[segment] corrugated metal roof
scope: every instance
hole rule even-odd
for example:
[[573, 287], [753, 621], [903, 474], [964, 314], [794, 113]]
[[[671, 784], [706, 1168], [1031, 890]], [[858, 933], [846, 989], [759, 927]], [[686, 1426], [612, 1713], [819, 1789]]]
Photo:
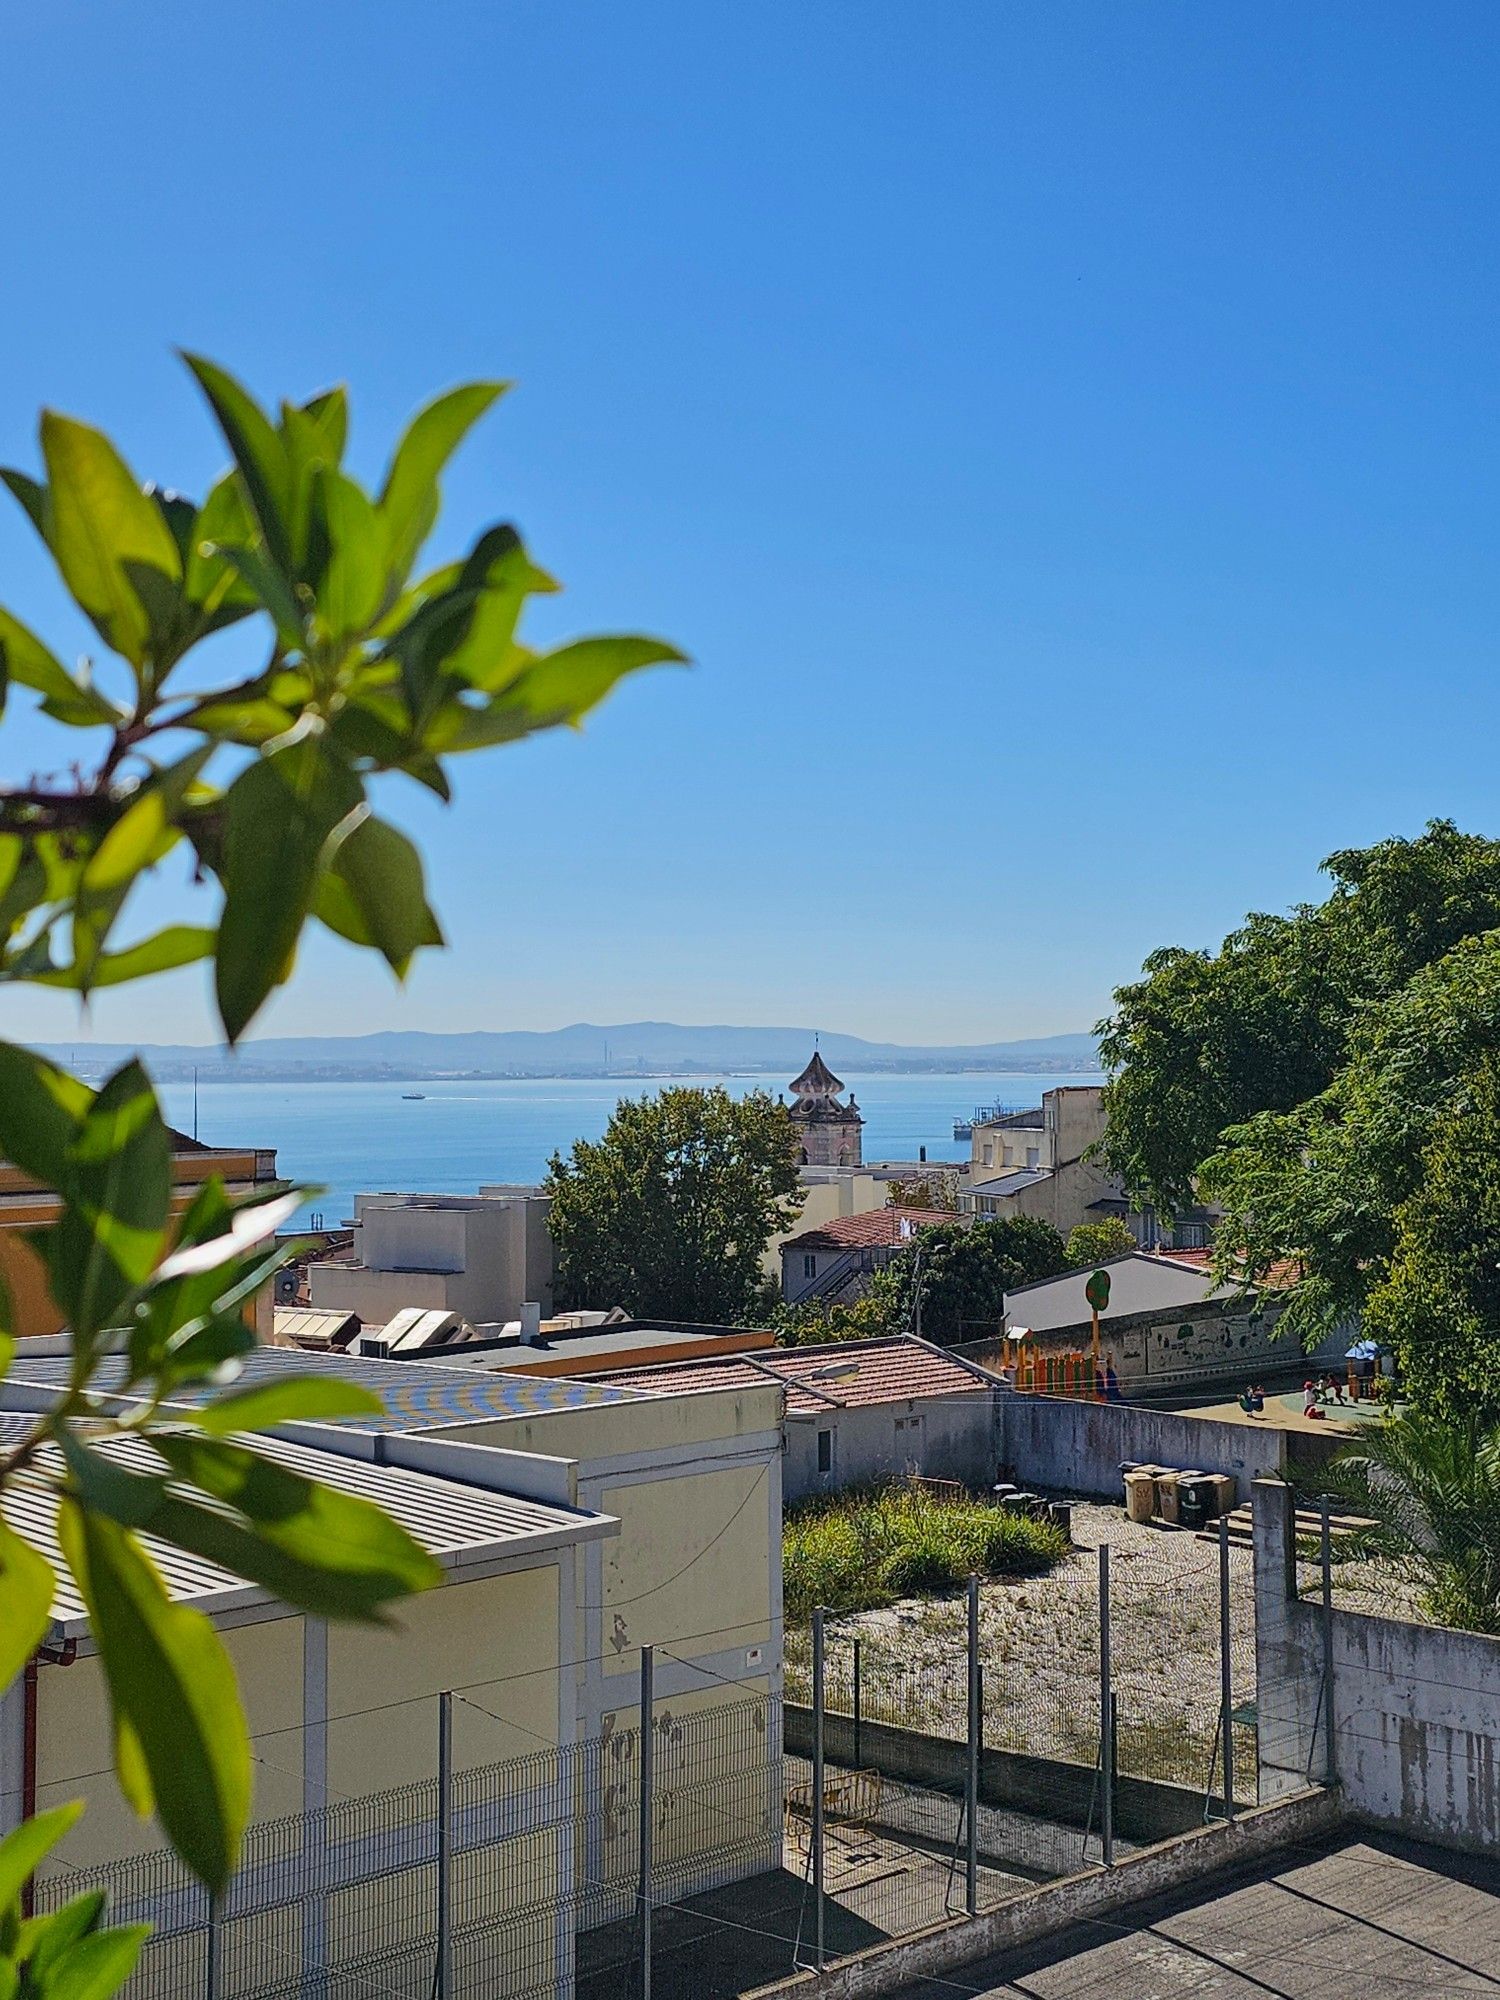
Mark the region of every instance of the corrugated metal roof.
[[[340, 1422], [363, 1430], [413, 1432], [631, 1400], [630, 1392], [569, 1377], [558, 1378], [486, 1373], [459, 1366], [445, 1367], [424, 1361], [385, 1361], [345, 1355], [326, 1355], [295, 1349], [260, 1347], [249, 1352], [235, 1386], [245, 1386], [294, 1373], [325, 1373], [366, 1386], [379, 1396], [384, 1407], [380, 1414], [319, 1421]], [[61, 1389], [68, 1379], [69, 1361], [60, 1357], [16, 1361], [0, 1393], [2, 1403], [11, 1389]], [[113, 1358], [100, 1365], [95, 1385], [105, 1393], [123, 1378], [124, 1363]], [[215, 1391], [192, 1384], [174, 1393], [175, 1402], [194, 1404], [208, 1400]]]
[[754, 1387], [774, 1378], [786, 1387], [788, 1413], [806, 1416], [838, 1408], [984, 1392], [996, 1386], [944, 1352], [911, 1335], [864, 1342], [825, 1343], [734, 1358], [694, 1360], [597, 1378], [605, 1382], [624, 1381], [646, 1393], [660, 1394]]
[[[342, 1492], [358, 1495], [379, 1505], [448, 1570], [459, 1571], [486, 1560], [593, 1538], [614, 1526], [611, 1516], [566, 1508], [264, 1437], [238, 1439], [266, 1458]], [[0, 1497], [0, 1513], [23, 1538], [51, 1560], [59, 1575], [52, 1616], [58, 1636], [79, 1636], [88, 1628], [83, 1602], [62, 1560], [56, 1532], [57, 1497], [41, 1479], [24, 1472], [8, 1483]], [[230, 1572], [149, 1536], [143, 1537], [172, 1598], [212, 1613], [267, 1600], [267, 1593]], [[165, 1466], [142, 1438], [110, 1438], [98, 1444], [99, 1451], [132, 1470], [161, 1474]], [[39, 1471], [62, 1469], [55, 1448], [45, 1447], [38, 1461]], [[8, 1425], [24, 1426], [24, 1418], [9, 1418]]]
[[1024, 1190], [1050, 1178], [1052, 1169], [1023, 1168], [986, 1181], [971, 1183], [969, 1190], [970, 1196], [1004, 1197]]

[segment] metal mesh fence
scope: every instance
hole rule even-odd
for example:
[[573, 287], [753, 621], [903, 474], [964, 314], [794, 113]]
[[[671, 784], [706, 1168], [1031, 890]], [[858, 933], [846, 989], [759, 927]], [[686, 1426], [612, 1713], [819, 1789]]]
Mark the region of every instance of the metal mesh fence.
[[[242, 1866], [216, 1912], [176, 1857], [166, 1850], [39, 1880], [36, 1906], [52, 1910], [83, 1889], [106, 1888], [115, 1920], [151, 1922], [154, 1934], [125, 1993], [129, 2000], [347, 2000], [431, 2000], [436, 1988], [440, 1875], [446, 1868], [450, 1911], [448, 2000], [547, 2000], [573, 1990], [576, 1964], [606, 1975], [631, 1963], [640, 1866], [640, 1730], [613, 1729], [579, 1744], [452, 1773], [447, 1842], [440, 1844], [438, 1778], [255, 1826], [246, 1838]], [[652, 1903], [671, 1904], [780, 1865], [782, 1838], [781, 1716], [777, 1700], [736, 1698], [683, 1713], [664, 1702], [654, 1716]]]

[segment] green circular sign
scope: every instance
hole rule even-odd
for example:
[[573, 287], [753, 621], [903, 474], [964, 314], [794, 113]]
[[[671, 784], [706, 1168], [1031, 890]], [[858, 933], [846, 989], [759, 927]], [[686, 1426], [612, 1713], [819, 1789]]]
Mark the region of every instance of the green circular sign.
[[1110, 1297], [1111, 1283], [1109, 1272], [1097, 1268], [1086, 1282], [1085, 1295], [1088, 1303], [1093, 1310], [1101, 1313], [1107, 1309]]

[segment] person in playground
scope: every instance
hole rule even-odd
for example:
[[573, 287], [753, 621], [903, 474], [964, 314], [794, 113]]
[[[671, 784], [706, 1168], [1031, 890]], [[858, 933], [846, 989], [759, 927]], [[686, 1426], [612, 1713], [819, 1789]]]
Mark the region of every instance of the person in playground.
[[1324, 1420], [1326, 1414], [1319, 1401], [1320, 1390], [1317, 1385], [1310, 1379], [1304, 1383], [1304, 1417]]
[[1106, 1354], [1104, 1372], [1104, 1388], [1105, 1398], [1108, 1402], [1119, 1403], [1124, 1401], [1112, 1354]]

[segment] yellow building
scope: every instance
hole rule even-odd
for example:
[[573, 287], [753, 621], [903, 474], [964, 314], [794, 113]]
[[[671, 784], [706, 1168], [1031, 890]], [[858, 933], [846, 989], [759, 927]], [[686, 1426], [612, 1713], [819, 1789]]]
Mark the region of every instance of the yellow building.
[[[229, 1908], [219, 1988], [225, 1999], [259, 1990], [278, 1965], [366, 1966], [381, 1987], [425, 2000], [431, 1973], [431, 1843], [439, 1697], [451, 1690], [456, 1797], [455, 1922], [471, 1950], [502, 1950], [485, 1993], [569, 1992], [574, 1932], [629, 1913], [636, 1821], [625, 1803], [638, 1757], [641, 1647], [653, 1647], [663, 1789], [657, 1857], [684, 1895], [779, 1862], [781, 1388], [768, 1381], [722, 1393], [667, 1398], [580, 1382], [261, 1348], [247, 1358], [246, 1382], [290, 1372], [335, 1372], [376, 1390], [381, 1416], [289, 1427], [257, 1447], [386, 1505], [446, 1566], [445, 1586], [401, 1607], [389, 1632], [307, 1621], [234, 1578], [162, 1550], [169, 1587], [215, 1617], [235, 1658], [256, 1743], [257, 1822]], [[118, 1863], [160, 1847], [160, 1833], [126, 1813], [110, 1775], [108, 1707], [79, 1603], [63, 1596], [49, 1648], [0, 1706], [0, 1790], [11, 1809], [86, 1794], [91, 1808], [58, 1856], [57, 1896], [102, 1878], [171, 1916], [192, 1893], [169, 1857]], [[0, 1394], [12, 1413], [51, 1405], [64, 1362], [22, 1359]], [[182, 1952], [182, 1990], [191, 1992], [208, 1934], [204, 1910], [152, 1946], [158, 1993], [163, 1953]], [[54, 1553], [47, 1498], [17, 1487], [5, 1510], [27, 1537]]]

